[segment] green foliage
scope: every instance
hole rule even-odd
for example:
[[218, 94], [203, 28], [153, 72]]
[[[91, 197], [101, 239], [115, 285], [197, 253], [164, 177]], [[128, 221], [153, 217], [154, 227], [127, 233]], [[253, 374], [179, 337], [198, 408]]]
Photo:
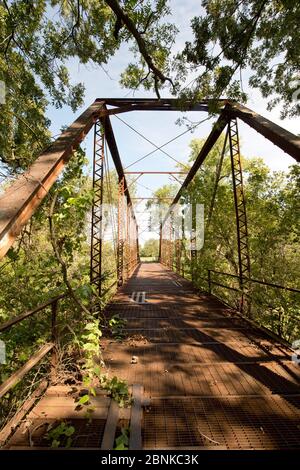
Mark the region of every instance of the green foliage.
[[102, 376], [102, 385], [105, 390], [107, 390], [111, 397], [118, 403], [120, 408], [128, 406], [131, 404], [131, 400], [128, 385], [126, 381], [122, 380], [115, 376], [111, 378], [106, 377], [108, 376]]
[[253, 0], [246, 2], [235, 0], [202, 0], [202, 6], [205, 12], [200, 16], [194, 17], [191, 23], [194, 37], [192, 41], [186, 42], [184, 50], [177, 56], [174, 66], [177, 68], [179, 80], [184, 80], [191, 69], [196, 71], [197, 76], [182, 93], [182, 99], [189, 97], [198, 100], [202, 98], [223, 96], [240, 100], [246, 100], [246, 95], [243, 88], [242, 71], [246, 69], [250, 70], [249, 85], [254, 88], [258, 88], [264, 97], [269, 98], [269, 109], [280, 103], [282, 107], [282, 117], [298, 115], [300, 111], [299, 100], [293, 100], [293, 93], [299, 89], [299, 52], [300, 41], [298, 33], [298, 27], [300, 15], [300, 2], [287, 1]]
[[[235, 0], [202, 0], [204, 15], [193, 18], [191, 25], [194, 38], [186, 43], [184, 49], [172, 58], [172, 52], [177, 32], [176, 26], [168, 21], [172, 13], [168, 0], [149, 0], [99, 1], [87, 0], [83, 2], [59, 0], [43, 1], [14, 0], [0, 4], [0, 78], [6, 85], [6, 102], [1, 107], [0, 140], [1, 168], [12, 174], [26, 168], [50, 142], [49, 123], [46, 113], [49, 103], [59, 108], [67, 104], [74, 110], [83, 104], [84, 87], [82, 83], [73, 84], [68, 69], [68, 60], [74, 58], [81, 64], [92, 63], [103, 68], [122, 46], [128, 44], [134, 58], [121, 75], [121, 84], [132, 89], [143, 88], [158, 93], [161, 87], [170, 86], [172, 93], [180, 98], [179, 102], [183, 107], [186, 99], [199, 99], [224, 96], [244, 101], [246, 97], [242, 83], [242, 71], [249, 68], [252, 72], [249, 81], [250, 86], [259, 89], [264, 97], [269, 98], [269, 108], [279, 103], [283, 104], [282, 117], [299, 114], [299, 100], [293, 99], [299, 88], [299, 43], [298, 26], [300, 14], [299, 2], [288, 1], [252, 0], [246, 3]], [[124, 24], [114, 11], [113, 4], [122, 9], [132, 26]], [[196, 78], [183, 87], [191, 71], [196, 74]], [[149, 58], [155, 68], [149, 66]]]
[[102, 333], [99, 327], [99, 320], [95, 319], [91, 319], [84, 327], [85, 333], [81, 337], [82, 344], [82, 348], [84, 352], [86, 361], [84, 367], [89, 373], [95, 369], [92, 369], [95, 364], [95, 360], [100, 359], [100, 340]]
[[115, 339], [120, 340], [124, 337], [124, 331], [123, 333], [124, 325], [125, 327], [127, 321], [125, 319], [119, 318], [121, 317], [117, 314], [115, 314], [109, 321], [108, 323], [112, 334]]
[[[128, 406], [130, 402], [128, 386], [126, 381], [121, 380], [116, 377], [110, 378], [108, 376], [103, 370], [104, 363], [103, 362], [100, 349], [100, 340], [102, 333], [99, 327], [99, 320], [95, 319], [92, 319], [85, 325], [84, 329], [85, 333], [81, 337], [81, 345], [84, 352], [84, 357], [85, 361], [82, 367], [84, 374], [83, 382], [85, 387], [87, 387], [88, 393], [82, 396], [78, 401], [78, 405], [85, 405], [89, 407], [90, 397], [96, 395], [95, 387], [99, 385], [108, 392], [111, 397], [118, 403], [120, 407]], [[117, 316], [110, 320], [114, 320], [111, 327], [115, 329], [117, 339], [121, 338], [121, 329], [124, 323]], [[90, 418], [93, 410], [90, 406], [87, 410]]]
[[[48, 197], [23, 230], [14, 245], [9, 251], [7, 257], [0, 262], [0, 321], [3, 322], [25, 311], [30, 310], [61, 293], [67, 291], [60, 266], [53, 251], [50, 238], [48, 215], [55, 194], [57, 199], [54, 209], [55, 231], [58, 248], [66, 264], [71, 285], [83, 304], [88, 305], [90, 301], [89, 268], [89, 250], [86, 227], [87, 216], [91, 205], [91, 183], [84, 170], [86, 160], [83, 152], [80, 148], [73, 156], [67, 168], [52, 189]], [[50, 340], [51, 322], [49, 308], [44, 311], [25, 320], [11, 329], [1, 334], [1, 339], [6, 342], [7, 364], [1, 366], [1, 382], [27, 361], [39, 346]], [[82, 312], [70, 297], [59, 301], [58, 327], [65, 332], [61, 336], [61, 349], [67, 353], [74, 347], [74, 335], [78, 334], [82, 327]], [[16, 401], [14, 395], [20, 396], [21, 387], [11, 392], [2, 404], [0, 420], [9, 413], [11, 406], [15, 406]], [[48, 371], [43, 365], [43, 373]], [[31, 378], [36, 374], [40, 378], [36, 370]]]
[[140, 256], [143, 257], [152, 257], [156, 258], [158, 257], [159, 245], [159, 240], [157, 239], [148, 239], [150, 240], [146, 240], [143, 246], [140, 251]]
[[121, 435], [116, 438], [115, 441], [115, 445], [114, 450], [127, 450], [129, 445], [129, 428], [122, 428], [121, 431]]
[[[159, 188], [154, 192], [154, 196], [156, 200], [155, 204], [159, 204], [163, 205], [164, 203], [168, 208], [169, 204], [169, 199], [173, 197], [174, 198], [178, 190], [178, 185], [176, 184], [166, 184]], [[147, 208], [150, 208], [154, 203], [152, 199], [147, 202]]]
[[[59, 0], [44, 1], [11, 0], [0, 4], [0, 78], [6, 85], [6, 103], [1, 106], [0, 141], [0, 161], [7, 166], [9, 172], [26, 168], [35, 158], [39, 152], [50, 143], [49, 122], [46, 116], [46, 109], [49, 104], [59, 108], [67, 104], [74, 111], [83, 104], [84, 90], [84, 83], [73, 83], [68, 69], [69, 59], [76, 58], [81, 65], [90, 63], [102, 67], [107, 64], [123, 44], [131, 43], [133, 37], [132, 33], [117, 17], [106, 1], [87, 0], [83, 2]], [[126, 0], [122, 2], [116, 2], [130, 18], [145, 43], [148, 55], [153, 57], [153, 63], [162, 70], [166, 69], [167, 60], [176, 30], [174, 26], [160, 20], [170, 13], [166, 0], [146, 0], [142, 2], [135, 0]], [[147, 68], [134, 41], [133, 50], [137, 60], [135, 64], [130, 64], [122, 79], [122, 83], [130, 82], [134, 67]], [[155, 82], [153, 73], [149, 74], [146, 87], [154, 89]]]
[[[300, 270], [298, 260], [300, 244], [299, 229], [299, 200], [300, 178], [299, 166], [295, 165], [291, 166], [288, 173], [270, 171], [260, 158], [248, 158], [242, 158], [245, 193], [247, 208], [250, 256], [251, 262], [251, 278], [292, 287], [299, 289]], [[212, 269], [238, 275], [237, 240], [236, 236], [234, 203], [230, 160], [227, 148], [217, 189], [211, 217], [209, 221], [210, 209], [216, 182], [216, 170], [223, 147], [223, 139], [219, 139], [182, 198], [183, 203], [193, 202], [204, 205], [205, 219], [205, 237], [204, 246], [197, 254], [194, 266], [195, 282], [200, 289], [207, 290], [208, 269]], [[297, 315], [300, 305], [300, 295], [253, 283], [251, 293], [253, 319], [284, 337], [290, 342], [299, 337], [300, 331]], [[213, 285], [213, 293], [234, 307], [238, 307], [240, 295], [235, 292]], [[187, 248], [187, 240], [182, 241], [182, 271], [187, 277], [191, 277], [191, 261], [190, 252]], [[222, 275], [212, 274], [212, 280], [239, 289], [238, 280]], [[190, 164], [194, 161], [205, 141], [196, 139], [191, 142]]]
[[56, 427], [47, 432], [46, 438], [51, 441], [51, 447], [54, 448], [63, 447], [68, 448], [71, 446], [72, 442], [72, 437], [70, 437], [74, 434], [75, 430], [76, 429], [72, 426], [63, 421]]

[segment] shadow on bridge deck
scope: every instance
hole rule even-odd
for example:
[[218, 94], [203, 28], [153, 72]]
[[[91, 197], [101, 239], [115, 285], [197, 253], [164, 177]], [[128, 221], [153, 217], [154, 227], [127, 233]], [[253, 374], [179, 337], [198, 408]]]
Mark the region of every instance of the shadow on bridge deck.
[[[116, 314], [126, 320], [124, 340], [116, 341], [107, 336], [101, 340], [104, 358], [109, 374], [143, 386], [146, 397], [150, 398], [150, 405], [145, 406], [142, 421], [142, 440], [144, 449], [300, 449], [300, 367], [291, 361], [291, 351], [245, 320], [213, 297], [197, 292], [189, 281], [183, 279], [158, 263], [141, 263], [127, 282], [118, 292], [104, 312], [108, 318]], [[70, 386], [56, 384], [48, 389], [8, 441], [6, 449], [44, 449], [49, 443], [45, 437], [48, 426], [64, 420], [73, 424], [76, 434], [71, 448], [93, 448], [112, 449], [119, 419], [132, 424], [132, 409], [119, 410], [115, 420], [116, 404], [106, 396], [104, 390], [99, 390], [91, 403], [94, 409], [92, 422], [87, 423], [84, 410], [77, 411]], [[136, 363], [132, 363], [132, 356], [137, 356]]]
[[[158, 263], [142, 263], [105, 311], [108, 316], [118, 314], [126, 320], [126, 339], [118, 343], [105, 338], [103, 344], [105, 361], [110, 372], [132, 383], [142, 384], [151, 401], [149, 408], [145, 410], [143, 421], [143, 448], [160, 448], [267, 449], [291, 449], [300, 448], [300, 368], [291, 361], [291, 352], [285, 347], [237, 316], [234, 312], [212, 297], [196, 293], [190, 282], [181, 278]], [[137, 364], [131, 364], [132, 356], [137, 356]]]

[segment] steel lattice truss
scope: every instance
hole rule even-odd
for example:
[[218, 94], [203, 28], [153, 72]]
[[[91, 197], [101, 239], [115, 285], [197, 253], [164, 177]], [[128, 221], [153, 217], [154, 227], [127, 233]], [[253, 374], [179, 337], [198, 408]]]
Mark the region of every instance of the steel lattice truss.
[[235, 118], [230, 120], [228, 127], [232, 175], [233, 186], [235, 206], [236, 218], [238, 253], [240, 283], [240, 287], [242, 290], [241, 304], [240, 308], [242, 312], [244, 309], [245, 295], [247, 295], [249, 288], [247, 279], [250, 279], [250, 261], [248, 241], [248, 232], [247, 223], [246, 206], [243, 183], [243, 179], [241, 161], [238, 128], [237, 119]]
[[102, 233], [103, 211], [103, 188], [104, 166], [104, 136], [101, 123], [97, 121], [94, 127], [94, 143], [93, 166], [93, 188], [94, 194], [92, 210], [91, 229], [91, 254], [90, 277], [91, 285], [95, 288], [95, 292], [100, 299], [101, 297], [102, 258]]

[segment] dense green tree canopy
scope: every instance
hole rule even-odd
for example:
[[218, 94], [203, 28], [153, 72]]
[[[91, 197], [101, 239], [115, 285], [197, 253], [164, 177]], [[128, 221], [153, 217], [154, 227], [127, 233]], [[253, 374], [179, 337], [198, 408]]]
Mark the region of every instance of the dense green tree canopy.
[[[300, 247], [299, 228], [299, 167], [295, 165], [291, 166], [288, 173], [271, 171], [264, 163], [262, 159], [257, 157], [249, 158], [242, 157], [248, 224], [250, 258], [251, 259], [251, 278], [292, 287], [299, 288], [300, 271], [297, 256]], [[192, 202], [204, 205], [205, 223], [204, 247], [197, 252], [195, 264], [195, 282], [206, 291], [208, 269], [238, 275], [238, 258], [234, 202], [230, 160], [228, 148], [222, 165], [221, 172], [217, 171], [224, 140], [221, 137], [212, 150], [183, 196], [183, 202]], [[297, 314], [299, 306], [299, 294], [292, 295], [272, 288], [267, 289], [255, 284], [252, 291], [253, 315], [257, 321], [290, 339], [299, 333]], [[214, 292], [233, 305], [238, 296], [229, 290], [218, 288]], [[190, 163], [195, 160], [203, 144], [204, 140], [194, 139], [191, 143]], [[183, 262], [188, 274], [191, 268], [190, 250], [183, 250]], [[238, 284], [229, 277], [219, 276], [215, 281], [237, 288]]]
[[[164, 73], [165, 64], [171, 48], [176, 27], [160, 20], [169, 13], [166, 0], [145, 1], [129, 0], [120, 3], [116, 0], [11, 0], [4, 0], [0, 4], [0, 80], [6, 84], [6, 102], [1, 109], [0, 134], [0, 160], [10, 169], [14, 171], [26, 167], [49, 141], [49, 134], [47, 130], [49, 123], [46, 117], [46, 107], [48, 103], [60, 107], [67, 104], [74, 110], [83, 103], [84, 83], [73, 84], [66, 64], [68, 59], [75, 57], [83, 64], [93, 63], [103, 67], [120, 47], [122, 43], [128, 43], [147, 65], [153, 86], [158, 89], [160, 83], [166, 80]], [[128, 64], [127, 78], [131, 76], [132, 64]]]
[[142, 248], [140, 253], [141, 257], [156, 258], [158, 257], [159, 245], [159, 240], [157, 239], [148, 239], [150, 240], [146, 240]]
[[300, 19], [300, 3], [292, 0], [251, 0], [246, 2], [237, 0], [203, 0], [202, 5], [206, 13], [193, 19], [191, 23], [195, 40], [187, 42], [183, 51], [178, 57], [179, 67], [184, 77], [191, 68], [196, 74], [196, 78], [185, 91], [184, 95], [198, 98], [210, 96], [224, 96], [242, 99], [246, 98], [243, 88], [243, 72], [247, 67], [250, 71], [250, 86], [259, 89], [264, 97], [269, 98], [269, 109], [280, 103], [282, 107], [282, 116], [292, 116], [300, 113], [300, 105], [294, 94], [299, 88], [300, 55], [299, 54], [300, 40], [298, 32], [298, 26]]
[[288, 0], [253, 0], [246, 2], [235, 0], [203, 0], [204, 15], [193, 18], [191, 25], [194, 37], [176, 57], [171, 56], [177, 30], [174, 20], [176, 11], [171, 11], [168, 0], [3, 0], [0, 4], [0, 79], [6, 85], [6, 104], [1, 107], [0, 136], [0, 160], [8, 169], [14, 171], [26, 167], [43, 147], [50, 143], [46, 111], [47, 103], [60, 107], [67, 104], [74, 110], [82, 103], [84, 92], [84, 83], [73, 84], [67, 68], [67, 59], [76, 58], [83, 64], [92, 63], [103, 67], [122, 45], [127, 43], [133, 54], [133, 58], [121, 75], [121, 84], [132, 89], [141, 87], [155, 92], [160, 97], [160, 89], [166, 86], [174, 96], [180, 96], [183, 102], [187, 98], [198, 99], [225, 96], [245, 100], [247, 90], [243, 88], [243, 70], [250, 69], [250, 86], [257, 88], [268, 98], [270, 107], [281, 102], [284, 116], [299, 114], [299, 100], [295, 99], [299, 85], [299, 40], [298, 27], [300, 16], [299, 2]]

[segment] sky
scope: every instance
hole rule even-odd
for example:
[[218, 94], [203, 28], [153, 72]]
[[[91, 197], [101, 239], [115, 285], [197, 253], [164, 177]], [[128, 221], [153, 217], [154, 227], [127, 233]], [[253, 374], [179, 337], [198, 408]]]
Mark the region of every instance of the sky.
[[[73, 122], [96, 98], [111, 97], [119, 98], [126, 97], [157, 97], [153, 94], [142, 91], [133, 92], [121, 87], [119, 83], [119, 77], [132, 57], [127, 47], [122, 46], [119, 52], [114, 56], [106, 67], [107, 74], [103, 69], [92, 64], [82, 65], [75, 59], [69, 60], [67, 64], [71, 78], [73, 83], [83, 82], [86, 89], [84, 103], [82, 107], [74, 113], [67, 107], [58, 110], [52, 106], [48, 106], [48, 116], [52, 122], [51, 127], [52, 135], [57, 135], [62, 127]], [[174, 123], [182, 114], [178, 112], [159, 112], [142, 111], [122, 114], [118, 116], [159, 146], [186, 130], [184, 126], [179, 126]], [[256, 156], [262, 157], [265, 163], [273, 170], [287, 170], [294, 160], [266, 139], [239, 120], [239, 130], [242, 154], [247, 157]], [[111, 120], [124, 168], [139, 158], [154, 150], [153, 146], [141, 138], [116, 117], [112, 116]], [[179, 32], [173, 52], [180, 50], [184, 45], [185, 41], [192, 38], [190, 23], [191, 18], [202, 13], [199, 0], [171, 0], [170, 3], [173, 14], [170, 19], [177, 25]], [[279, 120], [280, 109], [276, 109], [271, 112], [267, 111], [267, 103], [257, 90], [250, 89], [246, 86], [245, 90], [249, 96], [247, 106], [295, 134], [299, 134], [299, 120], [293, 119]], [[176, 159], [183, 162], [187, 161], [190, 153], [189, 144], [193, 138], [204, 138], [209, 134], [213, 120], [209, 120], [198, 126], [192, 134], [186, 133], [163, 149]], [[129, 170], [162, 171], [176, 170], [176, 163], [161, 152], [157, 151], [137, 165], [132, 166]], [[153, 191], [161, 186], [173, 182], [168, 175], [145, 175], [139, 179], [137, 187], [137, 195], [141, 197], [150, 197]], [[136, 208], [141, 232], [147, 225], [149, 220], [142, 203]], [[91, 162], [92, 154], [92, 137], [90, 132], [83, 145]], [[195, 112], [184, 114], [193, 121], [200, 121], [206, 118], [205, 113]], [[143, 233], [141, 243], [155, 234]], [[162, 93], [162, 97], [169, 96]], [[247, 82], [247, 73], [244, 78]]]

